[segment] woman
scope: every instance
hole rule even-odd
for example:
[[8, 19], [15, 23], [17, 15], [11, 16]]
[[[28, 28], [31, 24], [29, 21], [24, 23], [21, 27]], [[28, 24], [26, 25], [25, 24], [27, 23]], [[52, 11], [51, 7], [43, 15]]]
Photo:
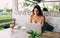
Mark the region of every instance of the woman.
[[38, 24], [39, 22], [41, 24], [42, 30], [43, 32], [43, 28], [45, 23], [45, 17], [44, 17], [40, 7], [41, 6], [37, 5], [33, 8], [33, 13], [30, 17], [30, 23], [34, 22], [34, 23]]

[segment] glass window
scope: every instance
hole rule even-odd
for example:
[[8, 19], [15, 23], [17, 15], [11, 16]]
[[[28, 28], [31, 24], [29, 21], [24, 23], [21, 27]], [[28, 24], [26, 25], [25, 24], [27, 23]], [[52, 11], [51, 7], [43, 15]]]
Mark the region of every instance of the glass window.
[[[42, 5], [43, 8], [47, 8], [49, 12], [50, 11], [59, 11], [59, 6], [60, 0], [45, 0], [41, 3], [43, 3], [43, 7]], [[40, 4], [40, 6], [41, 6], [41, 5]]]
[[25, 1], [25, 0], [21, 2], [22, 1], [18, 0], [18, 11], [23, 11], [28, 10], [32, 11], [33, 7], [37, 4], [31, 3], [33, 2]]
[[44, 5], [43, 6], [49, 10], [47, 11], [59, 11], [59, 2], [44, 2]]
[[[43, 0], [45, 1], [41, 1], [39, 4], [42, 10], [44, 9], [42, 8], [47, 8], [49, 12], [50, 11], [59, 11], [59, 4], [60, 0]], [[22, 1], [22, 2], [19, 0], [18, 1], [19, 5], [18, 6], [19, 11], [22, 10], [24, 10], [26, 8], [30, 10], [32, 10], [32, 8], [36, 5], [34, 3], [26, 1]]]
[[7, 1], [3, 0], [0, 0], [0, 20], [7, 19], [8, 19], [12, 18], [11, 14], [12, 16], [12, 0], [5, 0]]
[[[7, 24], [10, 24], [11, 22], [12, 21], [8, 19], [12, 19], [12, 0], [0, 0], [0, 25], [3, 25], [5, 26]], [[0, 28], [2, 31], [3, 29], [2, 30], [3, 26], [2, 26], [2, 28]], [[7, 26], [8, 27], [10, 25]]]

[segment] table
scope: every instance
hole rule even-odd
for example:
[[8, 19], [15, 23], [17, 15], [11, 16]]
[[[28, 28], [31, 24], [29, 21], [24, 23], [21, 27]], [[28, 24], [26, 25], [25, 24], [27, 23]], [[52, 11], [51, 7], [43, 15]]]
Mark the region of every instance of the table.
[[28, 38], [26, 34], [26, 31], [24, 30], [17, 30], [11, 31], [11, 29], [10, 28], [0, 31], [0, 38]]

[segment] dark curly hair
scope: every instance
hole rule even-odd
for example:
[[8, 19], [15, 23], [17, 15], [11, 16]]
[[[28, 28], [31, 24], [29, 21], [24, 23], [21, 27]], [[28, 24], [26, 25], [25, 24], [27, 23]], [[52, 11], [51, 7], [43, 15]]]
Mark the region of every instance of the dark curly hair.
[[37, 15], [39, 16], [43, 16], [43, 13], [39, 5], [38, 5], [34, 6], [34, 7], [32, 11], [34, 15], [34, 9], [37, 8], [39, 12]]

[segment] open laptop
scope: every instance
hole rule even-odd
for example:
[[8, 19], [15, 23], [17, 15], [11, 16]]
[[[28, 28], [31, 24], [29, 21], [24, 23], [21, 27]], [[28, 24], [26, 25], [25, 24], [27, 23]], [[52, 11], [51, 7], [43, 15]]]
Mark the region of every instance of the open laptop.
[[42, 25], [33, 23], [29, 23], [25, 25], [27, 26], [26, 27], [27, 31], [33, 30], [34, 31], [38, 33], [41, 33], [41, 26]]

